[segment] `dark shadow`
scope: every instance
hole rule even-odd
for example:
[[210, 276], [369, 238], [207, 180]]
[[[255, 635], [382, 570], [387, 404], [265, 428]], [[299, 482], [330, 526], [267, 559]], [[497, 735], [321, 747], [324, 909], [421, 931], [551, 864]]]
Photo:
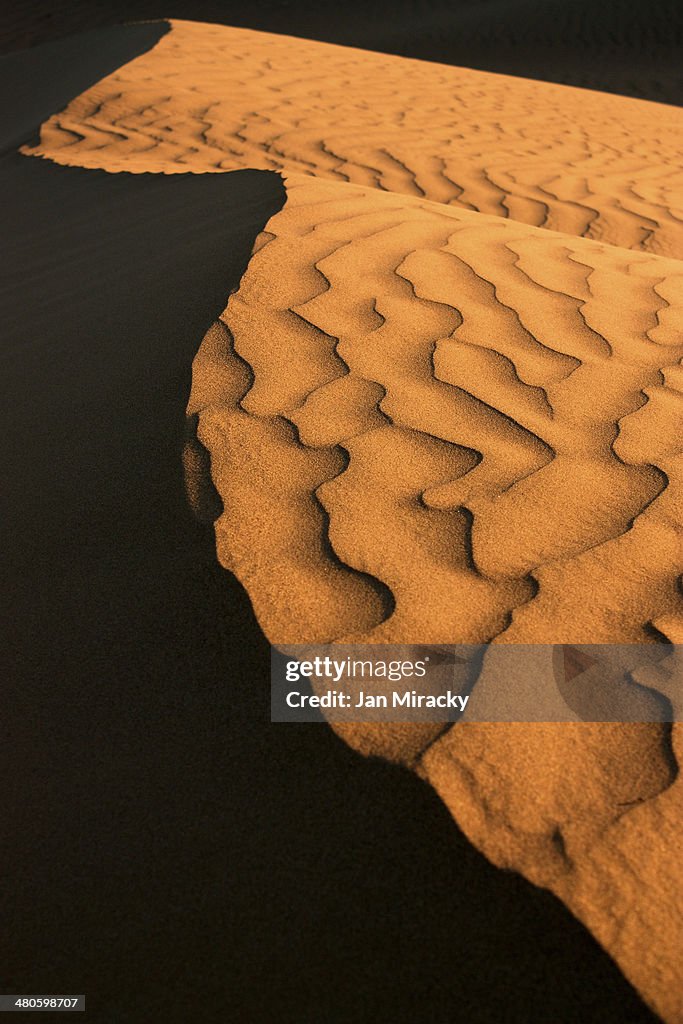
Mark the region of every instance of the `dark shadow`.
[[9, 151], [25, 143], [36, 145], [39, 140], [39, 126], [47, 118], [65, 108], [72, 99], [124, 64], [152, 48], [170, 29], [166, 21], [112, 27], [86, 32], [75, 37], [43, 45], [37, 50], [9, 54], [0, 58], [0, 94], [3, 98], [2, 128], [0, 132], [0, 151]]

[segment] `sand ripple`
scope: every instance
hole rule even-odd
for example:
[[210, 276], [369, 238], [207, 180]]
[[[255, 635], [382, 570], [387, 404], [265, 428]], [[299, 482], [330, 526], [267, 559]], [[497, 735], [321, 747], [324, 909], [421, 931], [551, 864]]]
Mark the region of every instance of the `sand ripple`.
[[[286, 205], [267, 225], [239, 289], [204, 340], [195, 359], [190, 414], [195, 415], [224, 510], [215, 523], [218, 557], [245, 584], [265, 633], [276, 643], [312, 641], [559, 643], [682, 641], [683, 621], [680, 580], [683, 465], [680, 431], [683, 306], [679, 262], [366, 188], [290, 177]], [[456, 726], [335, 725], [356, 749], [409, 763], [434, 785], [465, 832], [494, 862], [551, 889], [587, 924], [650, 1003], [668, 1020], [683, 1020], [679, 950], [683, 927], [680, 908], [659, 880], [677, 878], [683, 798], [669, 726], [633, 723], [491, 724], [473, 722]], [[642, 682], [666, 690], [665, 674]]]
[[112, 170], [174, 172], [224, 171], [244, 167], [306, 174], [421, 198], [627, 247], [683, 257], [683, 111], [662, 104], [253, 31], [172, 20], [172, 30], [154, 48], [98, 83], [43, 125], [40, 145], [31, 151], [63, 163]]

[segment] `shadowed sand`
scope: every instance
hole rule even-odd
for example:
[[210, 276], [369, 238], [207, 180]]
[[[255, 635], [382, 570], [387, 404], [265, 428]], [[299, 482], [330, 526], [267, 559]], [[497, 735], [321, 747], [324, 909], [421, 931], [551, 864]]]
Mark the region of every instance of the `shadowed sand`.
[[683, 111], [660, 104], [239, 29], [172, 21], [172, 31], [151, 50], [100, 82], [43, 125], [40, 144], [31, 151], [63, 163], [114, 170], [178, 172], [223, 171], [247, 167], [302, 173], [396, 192], [665, 255], [683, 256], [682, 159]]
[[64, 41], [43, 46], [33, 54], [15, 53], [0, 58], [0, 92], [13, 101], [4, 104], [0, 144], [3, 151], [10, 151], [27, 142], [34, 144], [39, 141], [40, 123], [63, 108], [76, 94], [88, 88], [119, 67], [155, 45], [170, 28], [166, 21], [158, 21], [153, 23], [117, 26], [104, 30], [95, 30]]
[[[196, 442], [186, 449], [189, 497], [198, 509], [215, 516], [218, 557], [245, 585], [264, 633], [275, 643], [349, 639], [406, 642], [634, 642], [681, 639], [681, 276], [680, 175], [675, 131], [680, 111], [596, 94], [587, 112], [585, 93], [214, 27], [177, 23], [155, 48], [79, 98], [43, 126], [35, 155], [106, 170], [224, 171], [245, 165], [287, 171], [287, 202], [260, 234], [238, 292], [205, 335], [194, 363], [189, 410], [222, 503], [206, 510], [208, 464]], [[664, 887], [679, 879], [680, 813], [677, 732], [659, 725], [462, 725], [445, 732], [353, 727], [343, 737], [356, 748], [410, 764], [435, 787], [466, 834], [492, 861], [552, 890], [585, 922], [656, 1011], [669, 1021], [681, 1021], [681, 910]], [[321, 66], [330, 70], [330, 89], [313, 81]]]

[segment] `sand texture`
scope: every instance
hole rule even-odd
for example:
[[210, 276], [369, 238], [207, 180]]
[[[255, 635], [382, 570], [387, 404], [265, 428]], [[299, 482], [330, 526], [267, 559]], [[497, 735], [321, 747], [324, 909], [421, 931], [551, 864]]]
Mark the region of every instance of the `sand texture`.
[[[212, 476], [225, 508], [216, 523], [218, 557], [246, 586], [265, 634], [275, 643], [342, 640], [381, 642], [626, 643], [681, 639], [681, 369], [681, 263], [359, 187], [294, 178], [289, 180], [287, 204], [266, 226], [238, 292], [206, 336], [195, 360], [189, 412], [199, 416], [198, 438], [210, 453]], [[683, 834], [680, 788], [669, 726], [652, 724], [499, 725], [470, 722], [443, 732], [441, 725], [336, 726], [355, 748], [411, 764], [434, 785], [469, 838], [495, 862], [551, 889], [590, 927], [648, 1001], [668, 1020], [683, 1020], [680, 905], [671, 897]]]
[[[285, 173], [287, 202], [264, 226], [238, 290], [198, 346], [187, 413], [199, 440], [186, 448], [187, 495], [200, 516], [214, 518], [218, 559], [245, 587], [263, 632], [273, 644], [341, 641], [451, 643], [540, 644], [683, 642], [683, 498], [683, 228], [680, 111], [656, 104], [239, 30], [175, 22], [154, 49], [98, 83], [41, 126], [40, 145], [23, 151], [64, 163], [113, 171], [216, 172], [252, 167]], [[467, 836], [493, 862], [553, 891], [594, 934], [653, 1009], [669, 1022], [683, 1021], [683, 943], [680, 727], [638, 723], [489, 724], [470, 721], [453, 726], [336, 726], [357, 750], [407, 764], [433, 785]], [[681, 705], [665, 666], [638, 681]], [[486, 665], [474, 691], [485, 692]]]
[[683, 112], [677, 108], [650, 102], [240, 29], [172, 21], [172, 31], [151, 50], [90, 88], [42, 126], [40, 145], [31, 151], [63, 163], [110, 170], [186, 172], [224, 171], [244, 167], [301, 173], [386, 190], [659, 254], [683, 257]]
[[682, 265], [677, 261], [617, 249], [435, 204], [299, 178], [288, 183], [286, 208], [269, 221], [237, 294], [199, 351], [189, 412], [201, 412], [200, 438], [213, 454], [213, 474], [227, 511], [217, 525], [220, 555], [247, 581], [264, 630], [277, 643], [350, 639], [399, 643], [479, 643], [497, 637], [524, 643], [647, 643], [653, 628], [672, 641], [680, 634], [681, 451]]

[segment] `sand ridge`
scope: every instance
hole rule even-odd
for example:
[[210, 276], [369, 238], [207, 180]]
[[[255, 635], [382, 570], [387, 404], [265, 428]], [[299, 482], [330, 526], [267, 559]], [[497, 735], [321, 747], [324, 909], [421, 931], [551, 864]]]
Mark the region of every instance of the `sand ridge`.
[[40, 145], [27, 151], [64, 163], [115, 170], [174, 173], [226, 171], [242, 167], [291, 172], [373, 187], [664, 255], [683, 256], [682, 160], [683, 111], [662, 104], [242, 29], [171, 20], [172, 31], [151, 50], [90, 88], [42, 126]]

